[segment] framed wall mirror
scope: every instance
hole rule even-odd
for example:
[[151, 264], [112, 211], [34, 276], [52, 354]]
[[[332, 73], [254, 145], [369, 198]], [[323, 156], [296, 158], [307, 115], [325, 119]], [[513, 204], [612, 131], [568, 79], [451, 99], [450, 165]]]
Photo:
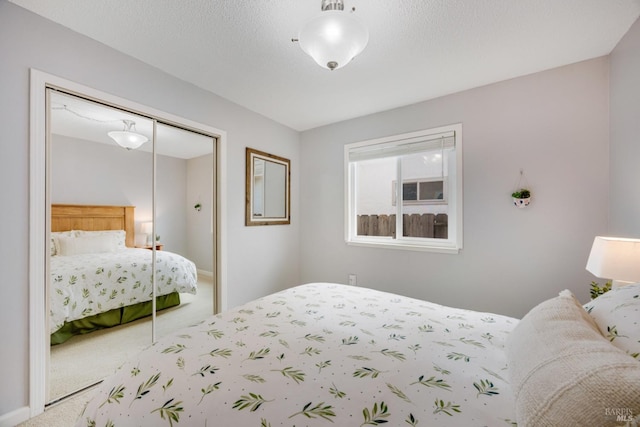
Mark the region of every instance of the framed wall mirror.
[[246, 207], [245, 226], [290, 224], [290, 160], [271, 154], [249, 148], [246, 148]]

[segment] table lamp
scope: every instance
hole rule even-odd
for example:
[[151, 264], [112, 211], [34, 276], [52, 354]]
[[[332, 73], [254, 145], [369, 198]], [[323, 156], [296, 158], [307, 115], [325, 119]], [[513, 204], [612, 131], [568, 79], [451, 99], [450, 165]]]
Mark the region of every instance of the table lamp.
[[621, 238], [611, 237], [596, 236], [593, 243], [586, 267], [586, 269], [597, 277], [612, 280], [612, 287], [618, 287], [622, 285], [633, 283], [640, 282], [640, 239]]
[[153, 234], [153, 222], [143, 222], [141, 226], [141, 232], [147, 236], [146, 239], [146, 245], [152, 245], [153, 241], [152, 232]]

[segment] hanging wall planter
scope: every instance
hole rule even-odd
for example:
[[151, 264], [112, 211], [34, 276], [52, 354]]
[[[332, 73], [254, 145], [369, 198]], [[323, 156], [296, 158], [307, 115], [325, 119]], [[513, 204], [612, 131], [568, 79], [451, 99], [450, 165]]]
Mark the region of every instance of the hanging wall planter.
[[530, 205], [531, 198], [531, 194], [530, 190], [524, 188], [519, 190], [512, 193], [513, 203], [518, 208], [524, 208]]
[[529, 188], [525, 178], [523, 168], [520, 171], [520, 176], [516, 186], [516, 190], [511, 194], [514, 206], [518, 208], [524, 208], [528, 207], [531, 201], [531, 192]]

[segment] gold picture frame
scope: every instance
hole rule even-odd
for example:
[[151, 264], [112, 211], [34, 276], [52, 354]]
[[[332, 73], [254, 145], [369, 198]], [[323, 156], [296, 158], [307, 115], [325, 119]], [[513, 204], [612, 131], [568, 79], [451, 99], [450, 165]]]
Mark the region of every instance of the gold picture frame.
[[290, 224], [290, 160], [285, 158], [247, 147], [246, 152], [246, 175], [245, 226], [274, 225]]

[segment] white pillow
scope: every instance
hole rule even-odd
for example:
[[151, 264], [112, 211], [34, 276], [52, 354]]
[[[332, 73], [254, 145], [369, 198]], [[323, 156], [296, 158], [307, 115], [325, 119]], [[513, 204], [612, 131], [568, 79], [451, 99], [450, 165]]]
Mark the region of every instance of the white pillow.
[[123, 250], [126, 249], [126, 234], [125, 230], [101, 230], [99, 231], [78, 231], [78, 236], [110, 236], [113, 240], [115, 247], [115, 251]]
[[569, 291], [563, 291], [559, 296], [542, 303], [531, 310], [518, 324], [510, 334], [507, 340], [508, 373], [516, 404], [516, 420], [519, 426], [600, 426], [619, 425], [618, 416], [623, 411], [626, 416], [636, 417], [640, 412], [640, 365], [635, 360], [613, 345], [601, 335], [593, 320]]
[[58, 232], [51, 232], [50, 243], [50, 255], [53, 256], [57, 255], [59, 252], [59, 243], [58, 239], [60, 236], [69, 237], [73, 237], [78, 235], [78, 231], [74, 230]]
[[58, 238], [59, 246], [58, 255], [67, 256], [94, 253], [103, 253], [114, 252], [118, 251], [116, 241], [112, 235], [96, 235], [94, 236], [79, 236], [75, 237], [69, 236], [61, 236]]
[[603, 336], [608, 339], [614, 345], [640, 361], [640, 282], [615, 288], [599, 296], [583, 306], [594, 320]]

